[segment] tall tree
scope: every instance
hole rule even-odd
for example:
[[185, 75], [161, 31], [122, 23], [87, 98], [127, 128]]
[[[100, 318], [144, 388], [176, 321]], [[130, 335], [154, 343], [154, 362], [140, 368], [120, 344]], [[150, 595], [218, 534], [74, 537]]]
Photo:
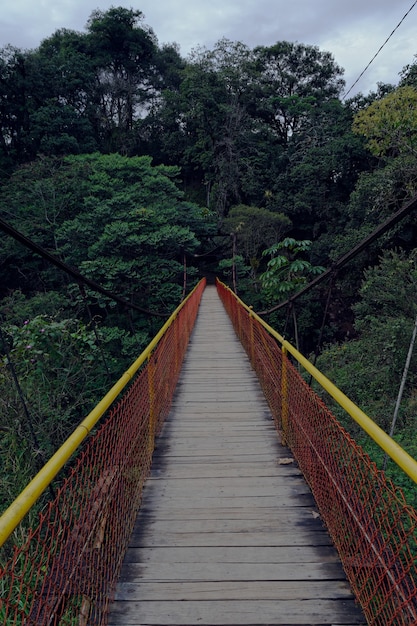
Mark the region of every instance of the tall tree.
[[97, 150], [99, 136], [95, 127], [94, 92], [95, 62], [90, 53], [87, 34], [61, 28], [42, 42], [38, 49], [32, 53], [32, 61], [36, 70], [37, 80], [36, 99], [38, 104], [31, 120], [31, 137], [37, 146], [37, 150], [43, 154], [54, 155], [88, 152]]
[[87, 25], [87, 32], [81, 33], [61, 28], [42, 42], [37, 50], [24, 52], [10, 47], [0, 51], [0, 95], [1, 129], [0, 148], [5, 158], [21, 163], [30, 160], [39, 154], [56, 155], [91, 152], [98, 149], [104, 152], [118, 151], [131, 154], [137, 152], [137, 139], [134, 124], [146, 115], [163, 86], [163, 71], [173, 80], [172, 66], [175, 58], [174, 48], [159, 53], [156, 39], [151, 29], [142, 23], [143, 16], [140, 11], [112, 7], [108, 12], [94, 11]]
[[352, 114], [349, 108], [336, 99], [318, 103], [310, 113], [309, 122], [292, 135], [284, 154], [286, 158], [285, 166], [273, 182], [271, 188], [275, 200], [291, 219], [294, 225], [294, 237], [306, 237], [315, 241], [321, 236], [327, 234], [331, 238], [346, 222], [345, 207], [354, 188], [360, 172], [367, 167], [369, 159], [363, 140], [351, 131]]
[[3, 167], [17, 163], [21, 163], [34, 157], [35, 151], [28, 138], [30, 130], [30, 116], [34, 106], [33, 90], [35, 85], [31, 68], [31, 54], [9, 46], [0, 51], [0, 115], [1, 133], [0, 146], [2, 154]]
[[163, 134], [165, 145], [162, 149], [166, 154], [177, 154], [188, 180], [205, 188], [206, 194], [200, 199], [218, 213], [220, 224], [231, 205], [242, 200], [242, 181], [245, 175], [246, 159], [254, 122], [247, 112], [248, 86], [254, 79], [250, 48], [239, 42], [234, 42], [224, 39], [217, 42], [212, 50], [200, 48], [193, 51], [182, 73], [182, 79], [179, 90], [164, 92], [164, 99], [160, 110], [162, 126], [166, 129]]
[[253, 101], [253, 114], [266, 124], [282, 144], [287, 144], [293, 135], [309, 124], [316, 108], [325, 102], [339, 96], [344, 83], [341, 77], [343, 70], [337, 65], [329, 52], [320, 51], [318, 47], [282, 41], [268, 47], [258, 47], [254, 50], [259, 76]]
[[143, 16], [141, 11], [119, 7], [112, 7], [106, 13], [99, 10], [93, 12], [87, 25], [90, 54], [94, 58], [96, 71], [96, 113], [101, 121], [102, 138], [105, 151], [119, 150], [127, 152], [129, 147], [129, 133], [133, 127], [134, 121], [140, 118], [149, 106], [155, 94], [154, 80], [154, 59], [157, 49], [156, 37], [151, 29], [142, 24]]

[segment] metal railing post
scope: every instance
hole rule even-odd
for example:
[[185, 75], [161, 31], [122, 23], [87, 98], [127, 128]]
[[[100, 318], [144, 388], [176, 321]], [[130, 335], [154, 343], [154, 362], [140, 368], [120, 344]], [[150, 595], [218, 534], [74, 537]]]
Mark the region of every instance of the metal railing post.
[[254, 318], [252, 314], [252, 313], [249, 314], [250, 326], [250, 336], [251, 356], [251, 362], [253, 367], [255, 367], [255, 351], [254, 330]]
[[147, 369], [148, 379], [149, 407], [149, 429], [148, 450], [150, 455], [152, 455], [155, 445], [156, 418], [155, 411], [155, 382], [154, 378], [155, 370], [155, 365], [152, 358], [153, 354], [151, 353], [148, 357]]
[[281, 380], [281, 417], [282, 439], [282, 445], [287, 446], [288, 436], [288, 417], [289, 413], [288, 390], [288, 363], [287, 350], [285, 346], [282, 346]]

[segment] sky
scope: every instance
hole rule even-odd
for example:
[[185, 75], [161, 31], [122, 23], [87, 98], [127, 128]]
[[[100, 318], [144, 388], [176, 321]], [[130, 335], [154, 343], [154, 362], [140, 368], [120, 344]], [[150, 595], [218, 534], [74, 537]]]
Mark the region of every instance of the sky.
[[[218, 40], [224, 37], [232, 41], [240, 41], [251, 47], [272, 45], [278, 41], [288, 41], [317, 46], [322, 50], [331, 52], [337, 64], [345, 70], [346, 91], [349, 90], [385, 41], [390, 38], [364, 75], [350, 93], [350, 97], [359, 91], [365, 95], [376, 88], [378, 82], [398, 84], [400, 70], [414, 61], [417, 54], [417, 3], [411, 0], [303, 0], [129, 0], [19, 0], [3, 0], [0, 15], [0, 48], [10, 45], [22, 49], [34, 49], [45, 39], [61, 28], [85, 32], [85, 26], [92, 12], [97, 9], [105, 11], [114, 5], [142, 11], [145, 24], [152, 28], [160, 44], [176, 42], [183, 57], [187, 57], [193, 48], [204, 46], [211, 49]], [[395, 32], [390, 35], [411, 8], [412, 9]]]

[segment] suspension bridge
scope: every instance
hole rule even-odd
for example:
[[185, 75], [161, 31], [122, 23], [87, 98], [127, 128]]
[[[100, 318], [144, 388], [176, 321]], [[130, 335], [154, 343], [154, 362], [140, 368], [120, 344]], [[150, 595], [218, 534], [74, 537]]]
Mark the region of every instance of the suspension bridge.
[[[411, 478], [417, 481], [417, 463], [289, 344], [221, 283], [207, 288], [203, 280], [171, 317], [147, 348], [0, 519], [0, 543], [9, 546], [9, 559], [2, 569], [0, 614], [5, 624], [209, 625], [257, 624], [410, 626], [417, 623], [417, 514], [405, 501], [403, 496], [344, 430], [321, 399], [304, 380], [295, 366], [296, 361], [341, 405]], [[68, 460], [72, 460], [55, 496], [42, 511], [39, 522], [19, 545], [13, 545], [21, 520]]]

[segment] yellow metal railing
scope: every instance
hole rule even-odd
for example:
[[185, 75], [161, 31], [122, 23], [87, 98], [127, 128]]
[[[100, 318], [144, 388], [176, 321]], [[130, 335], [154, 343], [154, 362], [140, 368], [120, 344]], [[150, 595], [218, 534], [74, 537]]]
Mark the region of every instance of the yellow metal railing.
[[145, 362], [147, 361], [157, 345], [175, 320], [178, 314], [195, 292], [191, 292], [187, 298], [182, 302], [165, 323], [157, 334], [137, 359], [126, 371], [104, 397], [74, 431], [70, 436], [45, 465], [3, 514], [0, 518], [0, 548], [41, 495], [47, 488], [80, 445], [84, 440]]

